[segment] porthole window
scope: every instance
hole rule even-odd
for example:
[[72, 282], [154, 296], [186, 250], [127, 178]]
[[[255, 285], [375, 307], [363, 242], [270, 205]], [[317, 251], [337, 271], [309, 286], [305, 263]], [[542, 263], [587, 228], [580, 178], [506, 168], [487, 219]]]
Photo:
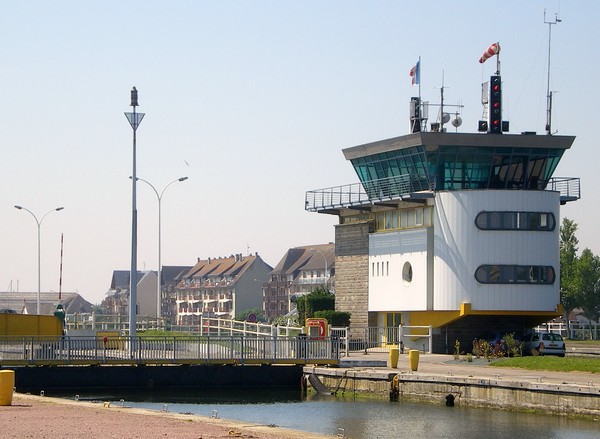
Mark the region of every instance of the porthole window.
[[402, 274], [402, 278], [405, 285], [409, 285], [412, 281], [413, 273], [411, 264], [409, 262], [405, 262], [403, 266]]
[[475, 277], [478, 282], [485, 284], [538, 284], [549, 285], [554, 283], [555, 279], [555, 272], [553, 267], [549, 266], [528, 266], [506, 265], [483, 265], [478, 267], [475, 273]]

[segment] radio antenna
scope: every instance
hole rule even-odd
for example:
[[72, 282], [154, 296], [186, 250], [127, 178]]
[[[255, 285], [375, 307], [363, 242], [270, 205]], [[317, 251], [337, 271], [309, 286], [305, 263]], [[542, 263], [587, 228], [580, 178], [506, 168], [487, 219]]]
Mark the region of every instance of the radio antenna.
[[553, 21], [546, 21], [546, 11], [544, 8], [544, 23], [548, 24], [549, 28], [548, 41], [548, 57], [547, 80], [547, 111], [546, 126], [545, 128], [548, 135], [552, 135], [551, 126], [552, 100], [552, 91], [550, 91], [550, 71], [551, 49], [551, 26], [561, 22], [561, 19], [558, 18], [558, 14], [556, 13]]

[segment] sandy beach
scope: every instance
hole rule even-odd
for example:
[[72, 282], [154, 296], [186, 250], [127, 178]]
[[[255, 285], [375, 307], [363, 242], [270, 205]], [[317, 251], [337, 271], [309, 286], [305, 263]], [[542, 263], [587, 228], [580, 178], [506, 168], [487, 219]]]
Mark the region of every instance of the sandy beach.
[[58, 438], [81, 439], [110, 438], [134, 438], [147, 439], [158, 438], [181, 439], [238, 438], [271, 439], [322, 439], [332, 436], [327, 436], [269, 426], [263, 426], [240, 422], [199, 416], [122, 407], [100, 403], [85, 402], [15, 393], [10, 406], [0, 406], [0, 438], [17, 438], [54, 439]]

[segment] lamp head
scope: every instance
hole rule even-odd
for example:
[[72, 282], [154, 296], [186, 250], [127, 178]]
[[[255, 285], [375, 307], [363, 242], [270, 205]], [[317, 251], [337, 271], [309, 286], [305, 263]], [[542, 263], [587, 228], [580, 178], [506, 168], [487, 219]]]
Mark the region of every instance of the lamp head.
[[134, 107], [138, 106], [138, 93], [136, 88], [135, 85], [131, 91], [131, 102], [130, 106]]
[[60, 211], [64, 209], [64, 207], [59, 207], [54, 210], [59, 211]]
[[16, 205], [14, 207], [20, 210], [22, 209], [22, 206]]
[[188, 179], [187, 175], [186, 177], [182, 177], [177, 180], [181, 182], [182, 182]]

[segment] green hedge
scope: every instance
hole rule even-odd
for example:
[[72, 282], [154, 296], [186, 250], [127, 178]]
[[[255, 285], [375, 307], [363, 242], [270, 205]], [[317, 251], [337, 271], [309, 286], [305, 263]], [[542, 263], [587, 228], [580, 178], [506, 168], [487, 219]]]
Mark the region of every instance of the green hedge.
[[331, 310], [322, 310], [314, 313], [314, 318], [321, 318], [326, 319], [331, 326], [338, 327], [348, 327], [350, 323], [350, 313]]

